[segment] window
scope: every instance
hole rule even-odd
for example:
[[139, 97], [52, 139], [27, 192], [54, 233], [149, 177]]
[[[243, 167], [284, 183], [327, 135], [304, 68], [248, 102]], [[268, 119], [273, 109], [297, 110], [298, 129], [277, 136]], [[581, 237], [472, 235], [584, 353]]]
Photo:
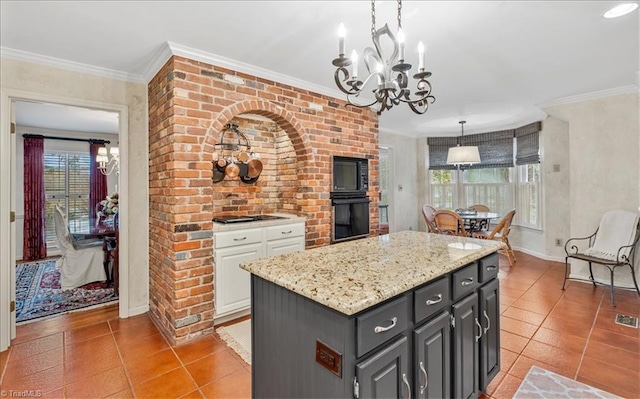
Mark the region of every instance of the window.
[[462, 172], [463, 180], [462, 188], [463, 192], [463, 206], [470, 206], [476, 204], [483, 204], [487, 206], [494, 212], [503, 215], [513, 208], [513, 189], [510, 168], [486, 168], [482, 169], [472, 169]]
[[516, 217], [519, 225], [532, 228], [541, 229], [541, 212], [539, 206], [541, 202], [540, 195], [541, 190], [540, 167], [539, 163], [517, 166], [518, 172], [518, 210]]
[[430, 170], [431, 182], [431, 205], [437, 209], [453, 209], [457, 207], [458, 202], [456, 196], [456, 170]]
[[385, 147], [379, 147], [379, 193], [380, 197], [379, 208], [379, 224], [384, 225], [389, 223], [388, 213], [389, 197], [389, 190], [390, 184], [389, 179], [390, 175], [389, 154], [389, 149]]
[[76, 153], [44, 152], [44, 180], [46, 200], [45, 204], [46, 220], [46, 233], [47, 247], [54, 248], [58, 247], [53, 216], [54, 205], [58, 204], [65, 208], [71, 232], [87, 231], [89, 227], [89, 220], [90, 158], [88, 153]]

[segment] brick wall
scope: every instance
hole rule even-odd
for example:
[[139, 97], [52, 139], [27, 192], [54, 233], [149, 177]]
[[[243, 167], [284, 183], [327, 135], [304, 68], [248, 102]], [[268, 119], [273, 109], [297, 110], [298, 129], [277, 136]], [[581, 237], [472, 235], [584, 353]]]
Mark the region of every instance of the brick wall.
[[[226, 212], [249, 214], [265, 212], [286, 212], [306, 217], [306, 248], [330, 244], [331, 236], [331, 204], [329, 196], [331, 181], [331, 159], [332, 155], [369, 157], [371, 235], [378, 234], [378, 127], [376, 114], [370, 110], [344, 106], [346, 102], [301, 89], [181, 57], [172, 57], [149, 84], [150, 190], [150, 312], [157, 325], [173, 344], [179, 344], [213, 331], [213, 278], [212, 219], [214, 215]], [[237, 123], [260, 155], [265, 168], [257, 183], [248, 185], [234, 179], [212, 184], [212, 165], [214, 146], [224, 125], [230, 122]], [[266, 117], [272, 121], [255, 120], [245, 114]]]

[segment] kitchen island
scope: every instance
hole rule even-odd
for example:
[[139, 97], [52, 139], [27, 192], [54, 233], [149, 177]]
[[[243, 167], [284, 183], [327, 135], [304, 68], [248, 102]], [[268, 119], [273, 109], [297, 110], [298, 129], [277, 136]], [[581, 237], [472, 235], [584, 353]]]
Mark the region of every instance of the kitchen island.
[[317, 248], [301, 252], [247, 262], [240, 267], [252, 273], [252, 388], [254, 397], [292, 398], [449, 397], [477, 397], [499, 370], [499, 344], [498, 257], [496, 252], [503, 244], [491, 241], [406, 231]]

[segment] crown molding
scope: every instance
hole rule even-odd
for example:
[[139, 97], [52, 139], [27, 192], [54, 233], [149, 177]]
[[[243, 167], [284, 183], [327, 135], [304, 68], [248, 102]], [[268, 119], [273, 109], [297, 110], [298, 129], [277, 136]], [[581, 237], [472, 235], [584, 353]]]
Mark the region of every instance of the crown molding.
[[603, 98], [618, 95], [634, 93], [638, 93], [639, 89], [638, 85], [629, 85], [615, 88], [592, 92], [571, 96], [554, 99], [537, 104], [535, 105], [541, 108], [545, 108], [554, 106], [580, 102]]
[[174, 55], [168, 42], [164, 42], [146, 67], [142, 75], [144, 82], [148, 84], [153, 78], [173, 55]]
[[115, 70], [76, 62], [62, 59], [4, 47], [0, 47], [0, 57], [44, 65], [81, 73], [89, 74], [107, 78], [137, 83], [146, 83], [141, 75], [133, 74]]
[[[265, 79], [284, 84], [303, 89], [316, 93], [338, 99], [344, 99], [344, 94], [337, 90], [333, 90], [323, 86], [276, 72], [221, 56], [188, 47], [172, 42], [167, 42], [172, 55], [183, 57], [193, 60], [203, 62]], [[153, 75], [165, 64], [164, 63], [157, 68]]]

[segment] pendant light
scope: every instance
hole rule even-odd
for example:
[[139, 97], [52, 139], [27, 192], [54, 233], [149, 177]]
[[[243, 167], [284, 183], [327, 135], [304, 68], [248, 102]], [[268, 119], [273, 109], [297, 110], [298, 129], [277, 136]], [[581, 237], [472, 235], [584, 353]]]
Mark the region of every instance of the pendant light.
[[461, 144], [463, 140], [464, 130], [464, 124], [467, 122], [463, 120], [459, 122], [461, 126], [462, 132], [460, 139], [457, 146], [449, 148], [448, 153], [447, 160], [447, 164], [456, 165], [456, 166], [463, 165], [470, 165], [480, 163], [481, 161], [478, 148], [477, 146], [462, 146]]

